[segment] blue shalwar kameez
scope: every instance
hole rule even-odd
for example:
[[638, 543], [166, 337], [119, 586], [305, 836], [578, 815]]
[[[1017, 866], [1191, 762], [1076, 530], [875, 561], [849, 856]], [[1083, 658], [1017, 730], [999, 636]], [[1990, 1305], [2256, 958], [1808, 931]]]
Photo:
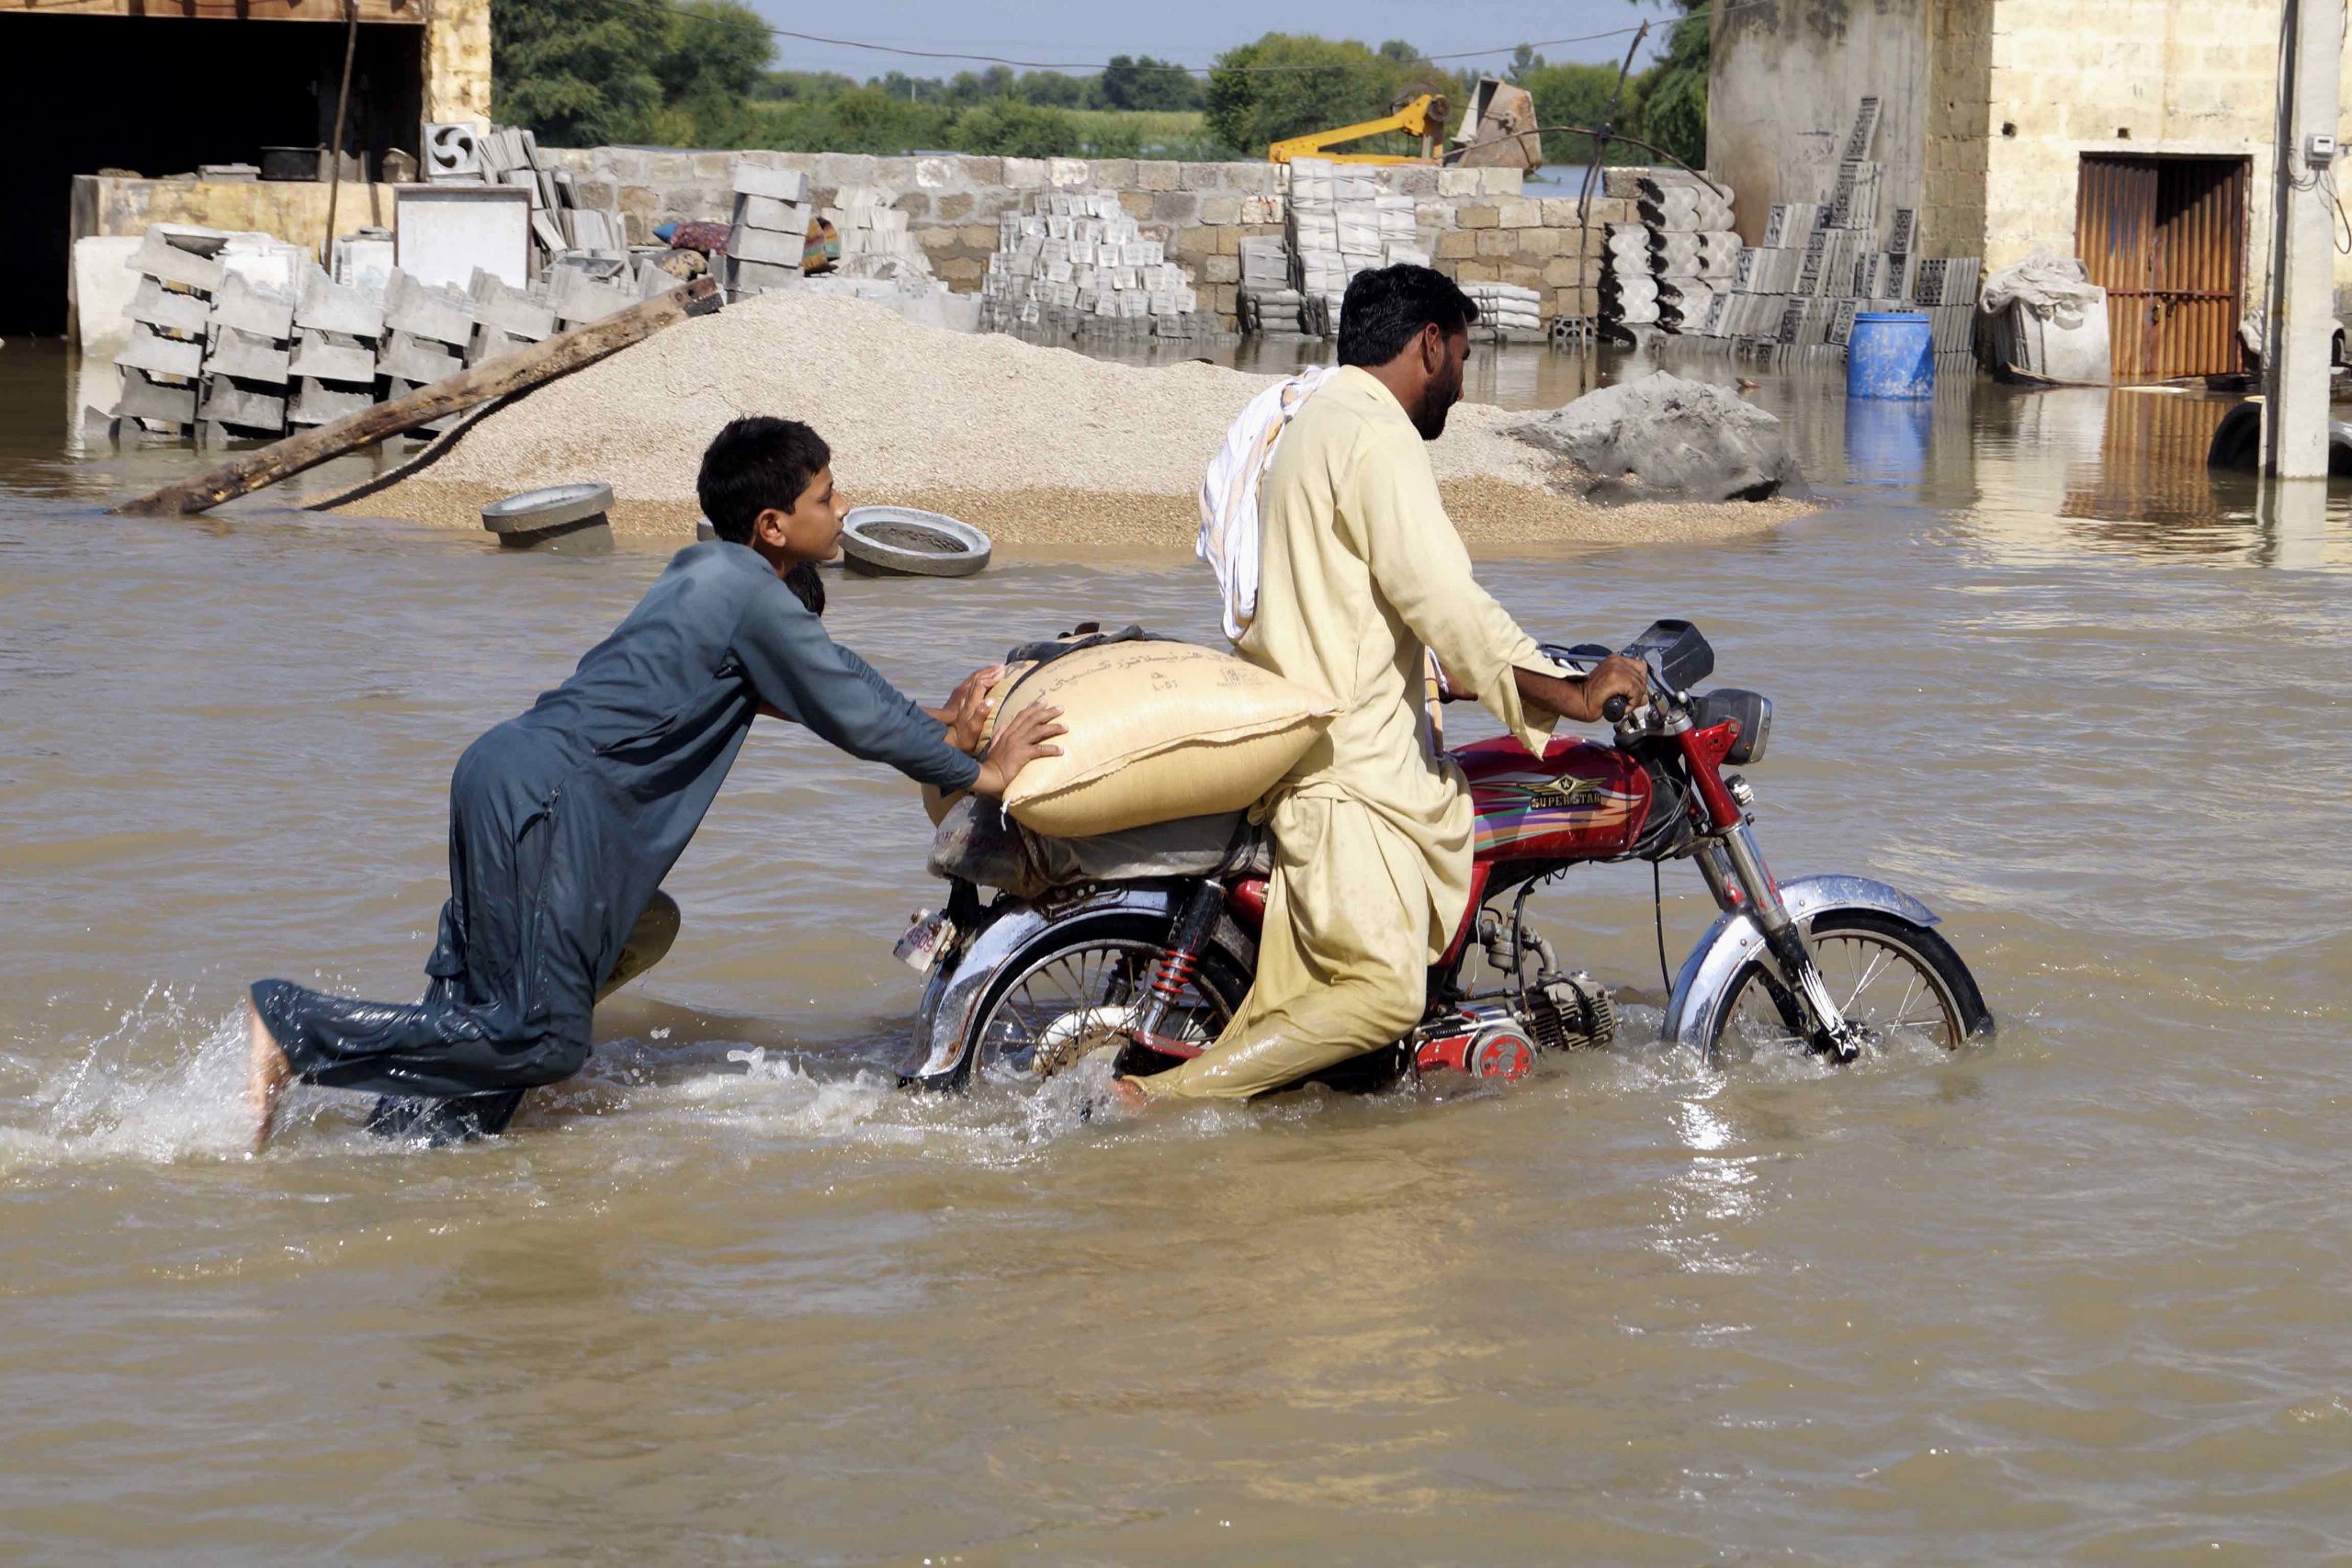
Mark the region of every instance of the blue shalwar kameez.
[[451, 784], [450, 883], [422, 1002], [392, 1005], [329, 996], [274, 978], [252, 987], [254, 1003], [301, 1079], [396, 1097], [378, 1109], [379, 1130], [498, 1131], [525, 1089], [571, 1077], [589, 1055], [592, 1005], [632, 928], [704, 817], [763, 702], [841, 748], [951, 791], [970, 786], [978, 764], [949, 744], [944, 728], [839, 643], [761, 556], [744, 545], [711, 540], [681, 551], [623, 623], [528, 711], [487, 731], [458, 760]]

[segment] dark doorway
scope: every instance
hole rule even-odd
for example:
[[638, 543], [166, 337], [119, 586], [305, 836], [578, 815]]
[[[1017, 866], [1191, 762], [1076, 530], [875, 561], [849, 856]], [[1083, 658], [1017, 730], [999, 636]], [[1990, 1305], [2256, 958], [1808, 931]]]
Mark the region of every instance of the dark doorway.
[[[0, 334], [61, 333], [65, 321], [72, 177], [112, 166], [151, 176], [192, 173], [198, 164], [256, 163], [263, 145], [323, 145], [331, 132], [345, 36], [344, 27], [327, 23], [148, 17], [0, 14], [0, 131], [11, 152], [9, 244], [0, 248]], [[348, 150], [367, 153], [371, 178], [381, 152], [395, 147], [414, 152], [422, 116], [422, 26], [362, 23], [356, 46]]]
[[2245, 158], [2135, 157], [2084, 153], [2078, 186], [2077, 249], [2090, 279], [2109, 291], [2112, 373], [2118, 381], [2233, 373], [2244, 367], [2237, 329], [2244, 313], [2246, 200], [2249, 164]]

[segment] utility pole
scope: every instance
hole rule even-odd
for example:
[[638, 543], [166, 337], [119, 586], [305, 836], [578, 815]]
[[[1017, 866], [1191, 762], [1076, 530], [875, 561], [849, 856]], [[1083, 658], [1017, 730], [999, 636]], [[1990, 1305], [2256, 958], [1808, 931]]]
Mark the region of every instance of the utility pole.
[[2281, 0], [2286, 9], [2281, 42], [2274, 206], [2265, 358], [2264, 471], [2279, 479], [2325, 478], [2329, 464], [2329, 389], [2334, 316], [2335, 207], [2332, 187], [2339, 109], [2339, 73], [2345, 29], [2345, 0]]

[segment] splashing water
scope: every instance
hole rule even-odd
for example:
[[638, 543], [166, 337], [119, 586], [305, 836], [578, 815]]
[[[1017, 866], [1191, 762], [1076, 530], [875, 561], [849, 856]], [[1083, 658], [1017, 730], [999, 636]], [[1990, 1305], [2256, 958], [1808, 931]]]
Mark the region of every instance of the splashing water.
[[20, 1107], [31, 1113], [25, 1122], [0, 1125], [0, 1176], [25, 1168], [116, 1158], [153, 1161], [242, 1156], [247, 1150], [252, 1131], [243, 1100], [246, 1035], [243, 1008], [211, 1019], [197, 1011], [188, 995], [157, 984], [124, 1011], [114, 1027], [92, 1042], [71, 1066], [44, 1082]]

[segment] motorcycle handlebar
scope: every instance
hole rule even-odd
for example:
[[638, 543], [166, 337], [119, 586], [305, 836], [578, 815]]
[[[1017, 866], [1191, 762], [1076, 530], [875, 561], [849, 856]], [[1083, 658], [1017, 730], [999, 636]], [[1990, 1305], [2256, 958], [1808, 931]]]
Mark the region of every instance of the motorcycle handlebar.
[[1602, 706], [1602, 716], [1608, 723], [1614, 724], [1622, 722], [1630, 709], [1629, 700], [1623, 694], [1614, 694], [1606, 699]]

